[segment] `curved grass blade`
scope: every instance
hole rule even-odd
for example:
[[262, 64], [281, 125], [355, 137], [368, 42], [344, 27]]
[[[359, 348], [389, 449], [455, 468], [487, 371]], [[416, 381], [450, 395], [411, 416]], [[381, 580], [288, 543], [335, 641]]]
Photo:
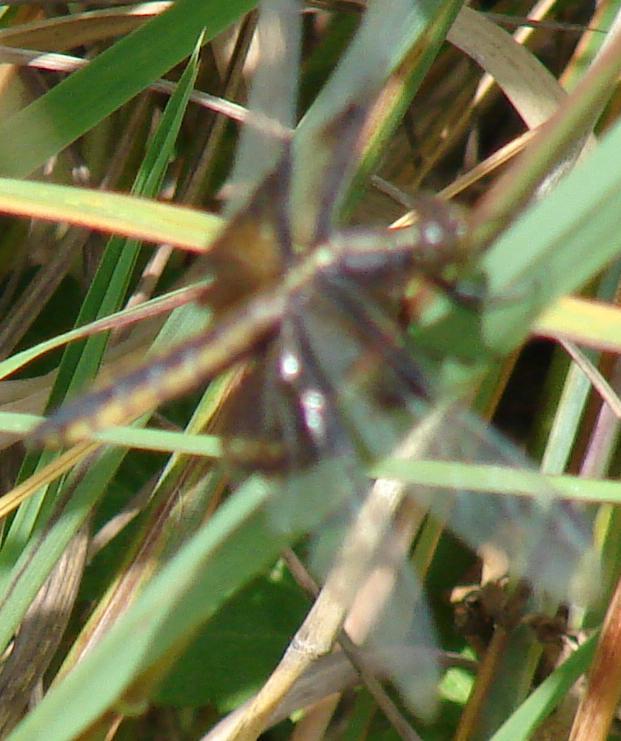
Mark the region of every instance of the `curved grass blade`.
[[0, 174], [9, 177], [25, 177], [117, 109], [193, 52], [197, 38], [205, 31], [205, 41], [214, 37], [256, 4], [254, 0], [233, 0], [223, 3], [218, 0], [178, 0], [164, 13], [154, 18], [104, 51], [86, 67], [74, 73], [32, 104], [2, 121], [0, 128]]
[[[88, 435], [93, 426], [115, 421], [124, 415], [135, 416], [141, 405], [152, 406], [162, 398], [171, 398], [254, 351], [274, 334], [283, 339], [287, 317], [298, 319], [307, 351], [300, 364], [309, 371], [290, 384], [296, 398], [294, 416], [285, 416], [280, 426], [301, 428], [315, 444], [316, 452], [343, 496], [363, 494], [362, 477], [355, 454], [361, 452], [374, 459], [393, 450], [414, 420], [421, 422], [413, 434], [422, 453], [437, 444], [438, 457], [448, 459], [453, 447], [444, 444], [441, 427], [433, 427], [444, 420], [413, 396], [419, 375], [400, 340], [395, 343], [388, 324], [369, 306], [366, 296], [359, 300], [348, 288], [362, 279], [361, 263], [367, 260], [371, 279], [383, 267], [381, 251], [329, 250], [339, 243], [340, 236], [332, 244], [322, 244], [300, 261], [275, 285], [286, 265], [274, 260], [275, 268], [268, 278], [276, 283], [248, 299], [225, 319], [224, 323], [195, 340], [189, 349], [177, 348], [163, 367], [138, 370], [134, 376], [124, 379], [118, 408], [109, 388], [91, 401], [76, 436]], [[312, 193], [318, 208], [308, 242], [331, 231], [332, 201], [346, 179], [342, 174], [351, 159], [351, 143], [356, 137], [372, 101], [364, 95], [360, 101], [350, 99], [323, 128], [339, 171], [325, 173], [325, 183]], [[482, 517], [471, 518], [467, 499], [462, 509], [457, 498], [457, 520], [462, 536], [475, 546], [483, 536], [492, 537], [498, 520], [507, 514], [517, 515], [518, 527], [535, 527], [531, 542], [525, 542], [526, 557], [518, 546], [508, 543], [509, 555], [518, 558], [517, 573], [532, 577], [532, 556], [547, 533], [548, 504], [513, 504], [486, 502], [486, 509], [491, 511], [487, 525]], [[232, 224], [229, 236], [243, 220], [252, 227], [252, 207], [257, 206], [257, 229], [271, 219], [276, 222], [291, 205], [285, 200], [286, 188], [273, 185], [286, 183], [286, 176], [274, 162], [280, 150], [277, 142], [264, 165], [268, 173]], [[325, 494], [325, 487], [313, 468], [291, 476], [291, 486], [308, 495], [310, 486]], [[296, 255], [288, 237], [288, 223], [272, 224], [270, 235], [283, 257]], [[310, 521], [291, 515], [292, 530], [314, 527], [314, 515], [323, 517], [335, 501], [315, 507], [304, 502]], [[476, 456], [495, 448], [477, 431], [471, 442]], [[393, 24], [406, 7], [400, 2], [394, 16], [379, 17], [377, 4], [369, 22]], [[264, 195], [272, 186], [277, 205], [263, 214], [257, 193]], [[296, 353], [292, 353], [275, 372], [293, 379]], [[422, 503], [441, 515], [448, 505], [437, 503], [434, 492], [421, 497]], [[61, 438], [80, 417], [69, 411], [61, 425]], [[334, 336], [343, 340], [323, 346], [327, 327], [336, 325]], [[113, 402], [105, 416], [99, 417], [101, 401]], [[568, 538], [571, 555], [583, 546]], [[389, 531], [387, 518], [374, 537]], [[323, 319], [335, 313], [342, 318], [331, 324]], [[341, 126], [345, 133], [340, 150], [337, 142]], [[406, 258], [399, 264], [402, 270], [411, 265]], [[149, 374], [159, 380], [149, 387]], [[325, 296], [318, 290], [328, 285], [330, 289]], [[284, 359], [281, 346], [275, 359]], [[132, 393], [139, 399], [132, 407]], [[340, 244], [351, 245], [345, 236]], [[327, 417], [336, 414], [334, 425]], [[181, 380], [169, 373], [177, 370]], [[396, 240], [393, 246], [407, 246]], [[543, 587], [550, 588], [546, 576]], [[357, 567], [355, 561], [345, 565]], [[360, 328], [371, 327], [366, 333]]]

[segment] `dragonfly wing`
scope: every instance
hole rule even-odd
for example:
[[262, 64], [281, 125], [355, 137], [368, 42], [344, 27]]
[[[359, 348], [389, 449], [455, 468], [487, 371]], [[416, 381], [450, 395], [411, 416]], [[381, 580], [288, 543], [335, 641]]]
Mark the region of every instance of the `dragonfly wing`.
[[[430, 390], [421, 383], [423, 374], [402, 339], [399, 329], [371, 300], [360, 287], [341, 277], [326, 280], [324, 276], [322, 288], [313, 295], [312, 307], [306, 305], [303, 317], [304, 332], [309, 351], [331, 391], [331, 400], [356, 452], [368, 460], [404, 455], [404, 441], [411, 440], [408, 455], [433, 460], [476, 462], [514, 467], [532, 478], [540, 492], [538, 497], [467, 493], [459, 491], [459, 482], [449, 491], [413, 489], [412, 494], [438, 516], [446, 519], [457, 535], [475, 549], [486, 544], [505, 554], [514, 574], [529, 580], [536, 589], [559, 599], [565, 597], [590, 545], [591, 535], [588, 520], [568, 502], [562, 502], [543, 478], [531, 471], [523, 458], [510, 443], [465, 411], [432, 405], [423, 396]], [[494, 492], [494, 480], [489, 482], [489, 491]]]
[[291, 141], [296, 118], [298, 73], [300, 52], [301, 7], [297, 0], [262, 0], [257, 28], [257, 61], [249, 97], [248, 115], [240, 136], [233, 168], [226, 189], [228, 196], [226, 211], [228, 221], [219, 237], [210, 245], [209, 252], [196, 268], [197, 273], [208, 269], [217, 278], [206, 294], [204, 300], [214, 308], [229, 306], [277, 279], [282, 273], [284, 260], [290, 253], [291, 238], [288, 213], [291, 160]]
[[[271, 349], [264, 393], [261, 400], [265, 405], [265, 429], [277, 428], [285, 441], [287, 455], [286, 470], [271, 507], [270, 518], [275, 528], [297, 532], [308, 530], [307, 512], [316, 520], [318, 510], [325, 516], [322, 526], [313, 533], [309, 546], [309, 561], [312, 572], [329, 583], [331, 570], [337, 562], [339, 573], [347, 573], [347, 588], [338, 591], [344, 601], [357, 594], [359, 587], [353, 587], [360, 562], [370, 558], [365, 574], [368, 581], [361, 591], [361, 610], [373, 624], [372, 637], [364, 629], [353, 638], [377, 650], [389, 646], [416, 647], [416, 662], [398, 668], [393, 664], [386, 668], [402, 695], [420, 716], [430, 715], [435, 707], [439, 671], [433, 625], [416, 575], [402, 560], [403, 555], [395, 560], [397, 536], [392, 531], [392, 521], [374, 522], [373, 527], [382, 528], [379, 546], [368, 556], [368, 538], [353, 536], [359, 516], [372, 487], [360, 462], [355, 443], [340, 412], [335, 389], [325, 375], [321, 363], [314, 357], [304, 321], [307, 307], [301, 302], [288, 311], [277, 341]], [[343, 543], [357, 543], [342, 550]], [[378, 614], [369, 619], [367, 611]]]
[[[355, 457], [349, 437], [339, 419], [333, 397], [334, 390], [329, 386], [315, 357], [311, 355], [303, 328], [295, 309], [291, 307], [282, 323], [278, 339], [270, 350], [268, 372], [266, 376], [266, 416], [284, 441], [287, 459], [285, 464], [290, 482], [291, 497], [286, 497], [279, 504], [279, 527], [288, 528], [289, 521], [299, 527], [300, 507], [305, 508], [307, 502], [312, 501], [314, 506], [324, 506], [327, 513], [338, 509], [366, 484], [353, 464]], [[330, 495], [326, 497], [325, 483], [331, 480]]]
[[205, 290], [204, 301], [214, 310], [229, 308], [268, 286], [277, 282], [284, 272], [290, 252], [290, 237], [288, 216], [286, 212], [289, 158], [286, 153], [278, 165], [254, 191], [244, 207], [229, 219], [221, 234], [211, 246], [209, 252], [204, 258], [205, 264], [214, 275], [214, 282]]
[[598, 566], [592, 547], [592, 531], [589, 519], [581, 508], [561, 498], [545, 478], [534, 471], [526, 459], [509, 441], [466, 410], [454, 407], [448, 411], [433, 452], [437, 458], [452, 456], [456, 459], [487, 464], [490, 471], [486, 487], [491, 493], [498, 484], [494, 466], [499, 465], [519, 470], [521, 486], [538, 492], [537, 496], [522, 496], [518, 483], [515, 494], [483, 494], [456, 490], [439, 498], [433, 509], [449, 511], [449, 526], [475, 549], [491, 548], [493, 555], [501, 553], [511, 565], [512, 573], [526, 580], [541, 593], [559, 601], [570, 599], [583, 603], [590, 602], [597, 596]]
[[[292, 208], [294, 215], [296, 241], [302, 244], [312, 244], [322, 240], [339, 204], [339, 199], [354, 173], [357, 162], [356, 151], [360, 134], [379, 92], [393, 70], [404, 41], [426, 12], [425, 3], [413, 3], [409, 0], [393, 0], [389, 3], [376, 0], [367, 3], [360, 28], [336, 70], [298, 126], [294, 140], [294, 162]], [[432, 13], [438, 9], [429, 7]]]
[[228, 204], [229, 213], [237, 211], [243, 206], [266, 176], [274, 170], [289, 147], [296, 117], [298, 77], [300, 50], [301, 4], [296, 0], [262, 0], [257, 30], [259, 61], [255, 70], [250, 94], [248, 119], [242, 131], [230, 183], [231, 197]]

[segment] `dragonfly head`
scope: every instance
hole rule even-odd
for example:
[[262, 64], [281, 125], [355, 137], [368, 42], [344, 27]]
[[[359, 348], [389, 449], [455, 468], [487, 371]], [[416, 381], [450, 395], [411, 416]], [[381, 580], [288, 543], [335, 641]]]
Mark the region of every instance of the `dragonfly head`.
[[459, 265], [464, 263], [468, 254], [467, 243], [468, 228], [465, 210], [457, 204], [445, 202], [434, 196], [422, 196], [417, 198], [409, 225], [392, 231], [396, 244], [407, 252], [411, 269], [433, 276], [440, 276], [447, 266]]

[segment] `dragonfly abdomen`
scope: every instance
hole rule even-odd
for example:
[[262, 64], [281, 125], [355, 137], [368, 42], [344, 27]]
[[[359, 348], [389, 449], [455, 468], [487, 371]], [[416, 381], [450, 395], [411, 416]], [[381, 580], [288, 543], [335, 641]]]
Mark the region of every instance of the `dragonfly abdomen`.
[[74, 443], [87, 438], [95, 431], [116, 425], [128, 423], [158, 406], [198, 387], [252, 352], [279, 320], [287, 295], [275, 292], [266, 303], [264, 294], [246, 303], [244, 321], [240, 321], [237, 311], [214, 327], [191, 338], [160, 357], [155, 357], [124, 376], [89, 394], [64, 405], [34, 431], [33, 438], [38, 442], [57, 446]]

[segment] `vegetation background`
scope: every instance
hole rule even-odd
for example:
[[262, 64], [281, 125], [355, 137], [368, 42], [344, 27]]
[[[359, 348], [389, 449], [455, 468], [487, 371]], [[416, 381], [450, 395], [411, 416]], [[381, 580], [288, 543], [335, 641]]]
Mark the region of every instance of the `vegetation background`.
[[[233, 371], [209, 385], [206, 393], [168, 405], [152, 421], [152, 429], [118, 428], [61, 453], [30, 449], [21, 442], [43, 413], [89, 385], [100, 367], [113, 378], [128, 359], [143, 356], [203, 327], [209, 315], [191, 303], [197, 278], [192, 254], [204, 251], [221, 227], [219, 191], [231, 167], [243, 107], [225, 106], [199, 90], [244, 105], [252, 73], [262, 61], [251, 53], [257, 14], [252, 0], [181, 0], [140, 4], [16, 2], [0, 5], [0, 267], [2, 272], [0, 394], [4, 533], [0, 553], [0, 641], [5, 652], [0, 674], [0, 727], [10, 738], [199, 738], [262, 687], [313, 604], [280, 558], [288, 539], [271, 531], [261, 514], [267, 487], [252, 481], [227, 499], [227, 482], [214, 463], [218, 440], [200, 434], [235, 379]], [[456, 0], [412, 3], [412, 24], [390, 61], [373, 131], [365, 138], [345, 212], [355, 223], [389, 225], [405, 211], [393, 194], [429, 190], [457, 200], [470, 210], [472, 273], [484, 277], [484, 300], [475, 313], [420, 285], [408, 305], [413, 337], [442, 359], [440, 376], [477, 390], [475, 406], [530, 452], [563, 495], [592, 504], [602, 562], [602, 596], [584, 615], [580, 647], [566, 660], [536, 674], [542, 646], [524, 626], [512, 632], [496, 625], [484, 655], [456, 631], [448, 593], [477, 574], [474, 554], [430, 525], [417, 538], [413, 559], [422, 574], [449, 668], [440, 681], [442, 712], [426, 722], [413, 716], [390, 689], [387, 695], [344, 685], [341, 699], [283, 719], [265, 737], [432, 738], [532, 738], [536, 728], [549, 737], [607, 738], [621, 692], [616, 587], [619, 545], [617, 471], [620, 322], [616, 305], [621, 247], [621, 135], [617, 121], [621, 54], [616, 2], [491, 3], [463, 8]], [[322, 90], [341, 59], [340, 97], [356, 99], [356, 63], [364, 65], [364, 50], [348, 45], [359, 29], [365, 2], [335, 1], [305, 3], [299, 113], [309, 113], [295, 139], [308, 186], [292, 207], [301, 224], [314, 221], [312, 189], [326, 170], [318, 133], [334, 112]], [[476, 489], [476, 470], [456, 459], [449, 473]], [[413, 463], [399, 467], [400, 478], [427, 483], [431, 472]], [[523, 490], [509, 468], [493, 482], [500, 491]], [[312, 699], [319, 700], [329, 683], [311, 672]], [[521, 27], [505, 15], [537, 20]], [[266, 708], [254, 727], [269, 724]], [[175, 309], [164, 323], [157, 311]], [[396, 474], [387, 462], [377, 473]], [[590, 680], [573, 685], [590, 668]]]

